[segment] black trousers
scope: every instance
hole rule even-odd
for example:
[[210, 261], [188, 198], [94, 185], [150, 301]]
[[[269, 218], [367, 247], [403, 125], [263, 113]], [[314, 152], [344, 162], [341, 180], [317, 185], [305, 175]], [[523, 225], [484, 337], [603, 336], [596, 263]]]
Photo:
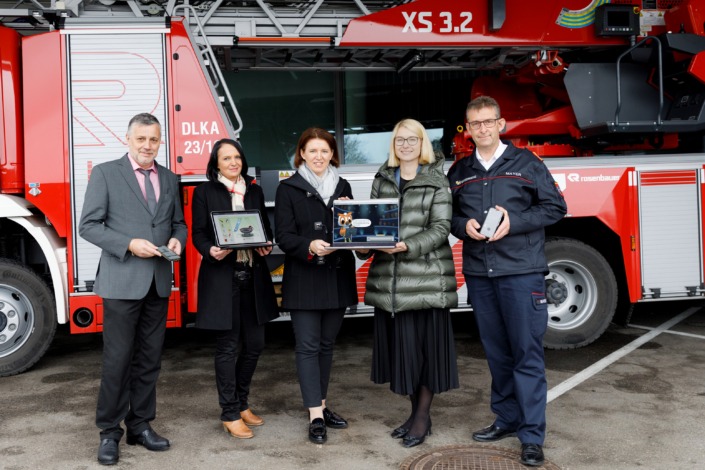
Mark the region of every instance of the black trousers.
[[295, 336], [295, 352], [298, 377], [303, 400], [303, 405], [307, 408], [322, 406], [322, 401], [326, 399], [332, 364], [335, 341], [343, 320], [345, 309], [333, 309], [329, 310], [291, 310], [291, 320]]
[[260, 356], [265, 344], [265, 325], [258, 325], [254, 298], [255, 294], [252, 279], [239, 279], [234, 276], [232, 288], [232, 329], [216, 332], [215, 372], [220, 405], [222, 410], [221, 421], [232, 421], [240, 419], [240, 412], [249, 408], [248, 399], [252, 379]]
[[101, 429], [101, 438], [120, 439], [124, 433], [119, 423], [124, 420], [128, 433], [138, 434], [147, 429], [156, 414], [156, 386], [161, 366], [161, 358], [166, 326], [166, 319], [168, 307], [168, 298], [158, 297], [154, 282], [145, 298], [137, 300], [103, 299], [103, 353], [102, 374], [96, 413], [96, 426]]

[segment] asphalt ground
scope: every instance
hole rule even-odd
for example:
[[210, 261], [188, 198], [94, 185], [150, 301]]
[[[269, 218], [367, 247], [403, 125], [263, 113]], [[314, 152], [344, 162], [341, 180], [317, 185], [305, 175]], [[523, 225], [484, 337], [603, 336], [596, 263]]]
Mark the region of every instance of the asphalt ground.
[[[213, 369], [213, 346], [208, 337], [193, 329], [169, 330], [158, 389], [158, 415], [152, 426], [173, 443], [168, 452], [153, 452], [121, 442], [121, 459], [115, 468], [154, 469], [230, 469], [245, 470], [284, 469], [397, 469], [409, 456], [449, 446], [473, 444], [471, 432], [493, 422], [489, 402], [490, 377], [471, 314], [457, 313], [454, 318], [461, 388], [436, 396], [432, 406], [433, 434], [420, 446], [407, 450], [388, 433], [404, 421], [410, 408], [407, 400], [369, 381], [372, 337], [371, 318], [346, 319], [338, 339], [328, 405], [351, 423], [347, 430], [330, 430], [326, 445], [314, 445], [307, 441], [307, 413], [302, 406], [295, 370], [291, 324], [278, 321], [267, 326], [267, 344], [252, 385], [251, 408], [267, 422], [254, 430], [255, 439], [237, 440], [224, 433], [220, 424]], [[548, 431], [544, 449], [548, 460], [562, 469], [705, 469], [705, 313], [703, 301], [639, 304], [628, 328], [612, 326], [596, 343], [578, 350], [545, 352], [549, 385]], [[100, 336], [70, 336], [61, 328], [49, 352], [34, 368], [24, 374], [0, 379], [0, 468], [9, 470], [32, 469], [102, 469], [95, 459], [99, 438], [94, 422], [102, 346]], [[492, 445], [518, 452], [521, 444], [511, 437]]]

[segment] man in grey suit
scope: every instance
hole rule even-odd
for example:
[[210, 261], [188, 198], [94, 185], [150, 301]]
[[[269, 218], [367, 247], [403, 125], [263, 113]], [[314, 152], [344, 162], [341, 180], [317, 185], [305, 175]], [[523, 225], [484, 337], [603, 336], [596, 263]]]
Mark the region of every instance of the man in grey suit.
[[172, 265], [159, 252], [158, 247], [165, 245], [177, 254], [181, 253], [187, 234], [179, 197], [179, 189], [176, 175], [154, 161], [161, 143], [161, 127], [158, 120], [149, 113], [135, 115], [130, 121], [127, 133], [128, 153], [119, 159], [101, 164], [93, 168], [86, 191], [79, 232], [82, 237], [102, 249], [93, 291], [103, 298], [103, 340], [104, 344], [101, 382], [97, 405], [96, 422], [101, 431], [98, 461], [107, 466], [119, 461], [119, 441], [125, 433], [119, 423], [124, 420], [127, 431], [127, 444], [139, 444], [153, 451], [168, 450], [170, 442], [156, 433], [149, 424], [156, 416], [156, 385], [161, 365], [161, 354], [165, 333], [168, 302], [172, 286]]

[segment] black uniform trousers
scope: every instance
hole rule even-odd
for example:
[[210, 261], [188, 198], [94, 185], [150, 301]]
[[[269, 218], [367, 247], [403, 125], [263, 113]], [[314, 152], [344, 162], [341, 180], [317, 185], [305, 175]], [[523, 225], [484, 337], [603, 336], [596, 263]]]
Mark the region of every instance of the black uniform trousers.
[[147, 294], [143, 299], [134, 300], [114, 299], [103, 299], [103, 352], [102, 375], [96, 411], [96, 426], [101, 429], [101, 439], [120, 439], [124, 432], [119, 424], [124, 420], [128, 434], [138, 434], [150, 427], [149, 423], [156, 417], [156, 386], [161, 367], [161, 358], [166, 326], [166, 319], [168, 308], [168, 298], [158, 297], [154, 281]]
[[544, 353], [542, 341], [547, 327], [548, 317], [544, 276], [538, 272], [530, 274], [512, 275], [492, 278], [466, 275], [467, 288], [492, 377], [491, 396], [491, 408], [496, 416], [495, 425], [503, 429], [515, 430], [521, 443], [544, 445], [546, 421], [547, 382], [545, 374]]

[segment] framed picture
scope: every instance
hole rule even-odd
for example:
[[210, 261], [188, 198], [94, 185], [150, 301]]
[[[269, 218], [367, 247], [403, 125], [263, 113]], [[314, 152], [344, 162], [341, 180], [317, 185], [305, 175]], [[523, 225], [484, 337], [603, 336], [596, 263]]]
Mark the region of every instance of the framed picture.
[[217, 245], [222, 248], [235, 249], [253, 248], [270, 245], [265, 231], [260, 212], [257, 210], [246, 210], [242, 211], [213, 211], [211, 215], [215, 231]]
[[333, 210], [332, 239], [331, 249], [360, 249], [393, 248], [399, 240], [399, 201], [395, 199], [374, 199], [370, 200], [334, 200]]

